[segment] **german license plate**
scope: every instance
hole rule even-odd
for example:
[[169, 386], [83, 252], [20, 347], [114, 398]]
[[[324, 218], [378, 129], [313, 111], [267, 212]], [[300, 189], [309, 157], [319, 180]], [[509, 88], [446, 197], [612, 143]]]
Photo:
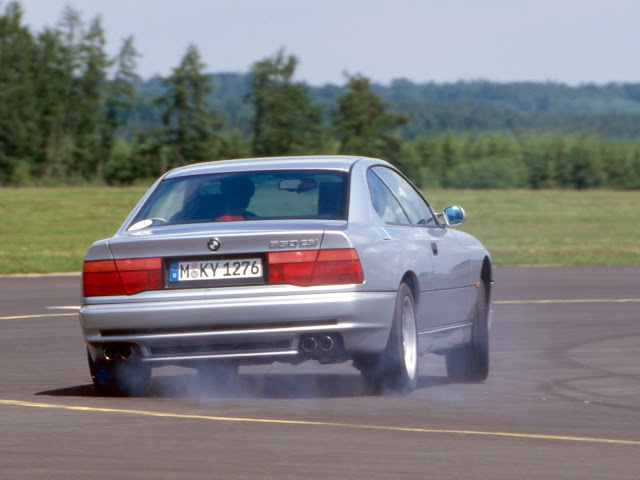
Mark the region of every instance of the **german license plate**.
[[244, 259], [232, 259], [182, 262], [172, 262], [170, 265], [169, 282], [181, 282], [211, 280], [223, 280], [236, 279], [259, 278], [263, 277], [262, 258], [246, 258]]

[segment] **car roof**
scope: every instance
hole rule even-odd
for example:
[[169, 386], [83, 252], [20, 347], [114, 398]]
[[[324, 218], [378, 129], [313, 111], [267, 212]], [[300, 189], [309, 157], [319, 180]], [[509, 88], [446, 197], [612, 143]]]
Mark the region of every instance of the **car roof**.
[[[221, 160], [195, 164], [177, 168], [167, 173], [164, 178], [171, 178], [194, 175], [243, 171], [276, 170], [303, 169], [328, 169], [349, 171], [354, 164], [367, 157], [355, 156], [335, 156], [300, 156], [278, 157], [251, 158], [235, 160]], [[382, 163], [387, 162], [377, 160]]]

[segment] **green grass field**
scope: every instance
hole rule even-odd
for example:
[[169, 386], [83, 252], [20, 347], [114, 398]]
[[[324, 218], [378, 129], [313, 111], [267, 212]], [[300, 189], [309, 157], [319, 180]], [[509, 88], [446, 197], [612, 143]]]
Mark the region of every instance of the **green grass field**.
[[428, 192], [430, 201], [434, 206], [441, 208], [449, 204], [458, 203], [467, 211], [468, 221], [459, 228], [474, 235], [483, 242], [490, 252], [496, 265], [513, 265], [640, 264], [640, 215], [638, 211], [640, 192], [604, 191], [600, 190], [582, 191], [549, 190], [545, 191], [519, 190], [496, 190], [488, 191], [445, 190]]
[[[475, 235], [489, 249], [496, 265], [531, 264], [535, 265], [608, 264], [640, 264], [640, 232], [638, 208], [640, 201], [640, 192], [595, 191], [465, 190], [434, 190], [425, 192], [431, 202], [438, 210], [449, 204], [458, 204], [466, 209], [468, 220], [460, 229]], [[0, 188], [0, 274], [61, 272], [80, 271], [84, 254], [93, 241], [112, 235], [145, 191], [145, 187], [116, 188], [100, 187], [81, 188]]]

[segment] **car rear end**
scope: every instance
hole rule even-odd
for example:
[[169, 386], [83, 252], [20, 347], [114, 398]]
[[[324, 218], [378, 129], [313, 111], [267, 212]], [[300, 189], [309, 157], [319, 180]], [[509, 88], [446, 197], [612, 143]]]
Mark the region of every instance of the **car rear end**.
[[[387, 341], [393, 309], [393, 293], [367, 291], [365, 269], [359, 256], [357, 241], [350, 232], [348, 218], [350, 165], [347, 161], [336, 164], [310, 163], [301, 168], [296, 162], [269, 163], [225, 162], [218, 165], [179, 170], [163, 178], [139, 204], [115, 237], [94, 243], [86, 255], [83, 276], [84, 302], [79, 314], [91, 361], [137, 361], [153, 367], [170, 364], [196, 366], [205, 360], [250, 364], [280, 361], [294, 363], [312, 359], [325, 363], [344, 361], [360, 353], [380, 351]], [[251, 181], [254, 191], [243, 212], [223, 199], [224, 182], [240, 176]]]

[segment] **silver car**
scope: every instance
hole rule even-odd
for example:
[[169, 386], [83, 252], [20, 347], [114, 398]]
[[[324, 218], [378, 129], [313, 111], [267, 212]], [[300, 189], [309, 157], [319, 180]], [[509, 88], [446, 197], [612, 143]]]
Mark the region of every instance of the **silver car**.
[[451, 205], [438, 214], [404, 175], [384, 160], [344, 156], [312, 156], [218, 161], [182, 167], [166, 173], [150, 188], [113, 237], [95, 242], [86, 253], [83, 272], [83, 304], [79, 313], [93, 382], [101, 394], [144, 395], [150, 381], [152, 367], [178, 365], [196, 368], [204, 381], [224, 383], [242, 365], [282, 362], [295, 364], [313, 359], [323, 364], [351, 361], [373, 392], [411, 393], [418, 379], [418, 356], [428, 352], [445, 355], [448, 376], [455, 381], [482, 381], [488, 376], [492, 275], [490, 254], [473, 236], [450, 228], [466, 220], [462, 208]]

